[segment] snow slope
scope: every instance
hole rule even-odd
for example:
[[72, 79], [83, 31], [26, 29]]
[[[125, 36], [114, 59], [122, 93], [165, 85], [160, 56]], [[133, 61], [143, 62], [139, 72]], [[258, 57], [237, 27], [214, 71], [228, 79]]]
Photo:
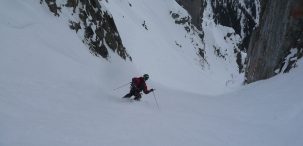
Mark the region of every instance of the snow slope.
[[[209, 20], [209, 27], [205, 28], [205, 36], [208, 36], [206, 46], [197, 33], [187, 32], [183, 25], [176, 24], [170, 13], [171, 12], [176, 13], [184, 17], [189, 17], [189, 14], [179, 5], [173, 0], [139, 0], [141, 1], [131, 0], [124, 1], [120, 0], [114, 0], [112, 1], [100, 1], [101, 4], [106, 7], [113, 16], [124, 45], [133, 59], [133, 63], [138, 70], [142, 73], [151, 73], [153, 80], [163, 85], [168, 86], [189, 92], [194, 92], [200, 94], [217, 95], [232, 91], [241, 85], [244, 80], [244, 74], [239, 74], [238, 69], [233, 51], [233, 44], [223, 39], [223, 36], [233, 32], [231, 28], [216, 26], [212, 19]], [[226, 54], [226, 60], [215, 55], [214, 46], [218, 46], [222, 47], [222, 53]], [[207, 61], [205, 61], [198, 56], [198, 51], [195, 46], [205, 50], [205, 57]], [[221, 33], [218, 32], [216, 28], [220, 28]], [[229, 53], [224, 51], [229, 49]], [[146, 24], [146, 30], [143, 24]]]
[[[0, 68], [0, 146], [18, 146], [22, 145], [31, 146], [65, 146], [102, 145], [113, 146], [122, 145], [126, 146], [141, 145], [149, 146], [161, 145], [165, 146], [169, 145], [180, 146], [184, 145], [241, 146], [283, 146], [287, 145], [298, 146], [303, 145], [303, 102], [301, 90], [303, 83], [303, 62], [289, 74], [280, 75], [268, 80], [255, 83], [244, 87], [240, 90], [217, 96], [204, 95], [192, 92], [183, 85], [185, 89], [181, 90], [172, 81], [164, 85], [158, 80], [165, 80], [165, 75], [157, 75], [156, 67], [147, 68], [138, 68], [140, 59], [149, 60], [148, 58], [136, 58], [139, 62], [134, 63], [126, 62], [118, 57], [112, 57], [110, 62], [94, 57], [84, 45], [73, 31], [69, 30], [66, 23], [59, 18], [54, 17], [35, 0], [1, 0], [0, 10]], [[161, 109], [157, 108], [153, 94], [144, 95], [141, 102], [134, 102], [120, 98], [128, 91], [128, 86], [115, 91], [113, 89], [120, 85], [128, 82], [131, 77], [142, 72], [151, 72], [151, 78], [148, 82], [149, 87], [157, 88], [155, 95]], [[192, 73], [187, 76], [192, 78]]]

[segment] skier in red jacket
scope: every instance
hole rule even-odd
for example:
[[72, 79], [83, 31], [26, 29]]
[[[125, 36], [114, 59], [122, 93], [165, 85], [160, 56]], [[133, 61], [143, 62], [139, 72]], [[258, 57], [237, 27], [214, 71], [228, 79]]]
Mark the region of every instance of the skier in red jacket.
[[149, 93], [154, 91], [154, 89], [152, 89], [148, 90], [147, 86], [145, 82], [145, 81], [149, 79], [149, 75], [148, 74], [144, 74], [143, 77], [136, 77], [132, 78], [131, 87], [130, 92], [123, 97], [125, 98], [129, 98], [134, 95], [135, 96], [134, 100], [138, 100], [138, 102], [141, 98], [141, 93], [139, 92], [143, 91], [145, 94], [149, 94]]

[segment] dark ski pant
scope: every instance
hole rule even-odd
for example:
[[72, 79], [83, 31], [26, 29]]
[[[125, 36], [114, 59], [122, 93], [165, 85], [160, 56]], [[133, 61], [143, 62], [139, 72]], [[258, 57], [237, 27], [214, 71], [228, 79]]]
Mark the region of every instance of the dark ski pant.
[[124, 98], [130, 98], [131, 96], [135, 96], [134, 100], [140, 100], [142, 96], [141, 95], [140, 91], [136, 89], [132, 88], [129, 93], [124, 96]]

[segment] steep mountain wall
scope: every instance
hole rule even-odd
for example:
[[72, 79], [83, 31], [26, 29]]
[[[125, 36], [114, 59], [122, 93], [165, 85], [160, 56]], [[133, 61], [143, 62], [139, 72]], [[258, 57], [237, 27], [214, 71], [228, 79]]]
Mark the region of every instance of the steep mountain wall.
[[191, 16], [192, 18], [191, 20], [194, 25], [200, 30], [202, 30], [202, 17], [200, 16], [203, 16], [203, 10], [205, 3], [205, 1], [203, 0], [175, 0], [185, 9], [186, 9]]
[[303, 50], [303, 36], [302, 32], [303, 26], [303, 0], [263, 0], [261, 3], [262, 12], [261, 15], [261, 19], [259, 27], [253, 32], [252, 36], [248, 50], [248, 66], [246, 72], [246, 82], [249, 83], [262, 79], [266, 79], [275, 75], [282, 72], [288, 72], [291, 68], [295, 67], [298, 59], [302, 57]]
[[[229, 33], [225, 34], [222, 33], [224, 40], [228, 40], [228, 39], [232, 40], [232, 37], [239, 36], [241, 40], [237, 41], [233, 40], [234, 41], [234, 45], [233, 49], [238, 67], [239, 72], [243, 73], [245, 69], [245, 59], [247, 50], [252, 32], [257, 25], [258, 25], [259, 19], [260, 5], [259, 0], [247, 0], [243, 1], [231, 0], [218, 1], [218, 0], [213, 1], [207, 0], [175, 0], [188, 11], [192, 18], [191, 20], [194, 25], [206, 35], [213, 35], [211, 34], [207, 34], [205, 30], [210, 28], [204, 28], [203, 23], [203, 19], [212, 19], [216, 25], [219, 25], [232, 28], [234, 32], [230, 31]], [[214, 45], [214, 50], [216, 51], [223, 46], [218, 46]], [[218, 53], [220, 54], [224, 54], [224, 50]], [[221, 40], [217, 35], [215, 39]], [[206, 17], [212, 17], [210, 18], [204, 18]]]
[[214, 21], [218, 24], [225, 26], [232, 27], [235, 31], [235, 32], [243, 37], [243, 42], [240, 50], [246, 50], [248, 46], [250, 36], [253, 30], [257, 24], [259, 20], [259, 0], [244, 0], [246, 1], [240, 0], [241, 1], [235, 0], [216, 0], [212, 1], [206, 0], [175, 0], [188, 11], [192, 18], [192, 22], [198, 29], [202, 30], [202, 26], [201, 26], [203, 14], [205, 10], [206, 4], [210, 4], [212, 8]]
[[93, 54], [97, 56], [101, 56], [107, 59], [110, 57], [109, 49], [118, 54], [121, 58], [131, 60], [131, 58], [128, 54], [125, 47], [123, 45], [115, 24], [113, 19], [111, 15], [105, 8], [100, 5], [98, 0], [66, 0], [68, 1], [62, 0], [40, 0], [40, 4], [46, 4], [51, 12], [56, 16], [60, 17], [62, 13], [65, 16], [69, 22], [70, 28], [74, 30], [82, 40], [89, 48]]
[[[287, 72], [292, 68], [296, 67], [297, 60], [302, 57], [303, 51], [302, 47], [303, 37], [302, 33], [303, 25], [302, 19], [303, 13], [303, 1], [301, 0], [249, 0], [242, 0], [238, 1], [234, 0], [225, 0], [221, 1], [217, 0], [212, 1], [206, 0], [175, 0], [188, 11], [192, 18], [192, 23], [198, 28], [204, 31], [204, 37], [208, 35], [205, 31], [205, 26], [201, 25], [205, 16], [209, 17], [213, 17], [214, 22], [219, 25], [230, 27], [234, 29], [235, 33], [241, 37], [241, 42], [235, 45], [234, 50], [239, 68], [240, 73], [245, 71], [246, 83], [250, 83], [259, 80], [271, 77], [279, 73], [283, 73]], [[207, 5], [211, 5], [210, 12], [204, 15], [207, 11]], [[219, 47], [216, 45], [215, 50]], [[227, 37], [231, 35], [232, 34], [228, 34]], [[207, 44], [209, 42], [203, 42]], [[221, 52], [220, 54], [225, 54]]]
[[240, 45], [239, 46], [240, 50], [246, 52], [249, 44], [249, 40], [252, 32], [259, 20], [258, 16], [259, 10], [259, 4], [258, 0], [247, 0], [243, 1], [233, 0], [229, 0], [225, 1], [211, 1], [211, 5], [213, 9], [214, 14], [215, 22], [224, 26], [232, 27], [235, 31], [235, 33], [240, 35], [242, 37], [242, 41]]

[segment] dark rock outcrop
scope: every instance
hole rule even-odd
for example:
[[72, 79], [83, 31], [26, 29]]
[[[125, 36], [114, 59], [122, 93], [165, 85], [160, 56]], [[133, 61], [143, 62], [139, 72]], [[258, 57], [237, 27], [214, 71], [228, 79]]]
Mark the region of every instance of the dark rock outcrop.
[[125, 47], [123, 45], [117, 29], [113, 19], [111, 15], [106, 11], [101, 6], [98, 0], [67, 0], [65, 4], [58, 5], [57, 0], [40, 0], [41, 5], [42, 4], [46, 3], [49, 8], [51, 12], [53, 12], [55, 16], [60, 16], [61, 9], [73, 9], [72, 13], [70, 14], [73, 19], [69, 20], [70, 28], [76, 31], [80, 36], [85, 44], [87, 44], [92, 53], [97, 56], [101, 56], [107, 59], [109, 58], [109, 49], [116, 53], [122, 58], [131, 60], [131, 58], [128, 54]]
[[[243, 40], [239, 47], [242, 51], [246, 52], [248, 47], [251, 34], [257, 23], [256, 20], [258, 16], [258, 7], [255, 2], [255, 0], [246, 0], [242, 3], [236, 0], [227, 0], [223, 1], [217, 0], [210, 2], [213, 11], [214, 19], [215, 23], [225, 26], [232, 27], [238, 35], [242, 36]], [[204, 10], [208, 2], [205, 0], [175, 0], [188, 11], [192, 18], [191, 22], [200, 30], [202, 30], [202, 26], [201, 26]]]
[[252, 36], [248, 50], [248, 64], [246, 72], [246, 82], [249, 83], [262, 79], [266, 79], [275, 75], [281, 72], [288, 72], [292, 68], [296, 66], [296, 61], [302, 57], [303, 49], [303, 0], [262, 0], [261, 3], [262, 12], [261, 13], [261, 19], [259, 27], [253, 32]]
[[257, 10], [259, 9], [255, 2], [255, 0], [246, 0], [242, 2], [242, 3], [236, 0], [228, 0], [226, 1], [211, 1], [211, 5], [213, 10], [214, 15], [214, 19], [217, 24], [221, 24], [221, 25], [230, 27], [234, 29], [236, 34], [240, 35], [242, 37], [242, 41], [238, 44], [238, 47], [234, 49], [234, 53], [235, 53], [237, 57], [236, 61], [238, 65], [239, 71], [242, 74], [245, 70], [244, 66], [246, 66], [247, 65], [243, 64], [244, 60], [242, 56], [242, 52], [246, 53], [248, 48], [251, 35], [254, 29], [258, 22], [257, 18], [259, 14]]
[[186, 9], [191, 16], [192, 18], [191, 22], [196, 26], [198, 30], [202, 30], [202, 20], [204, 5], [205, 4], [204, 0], [176, 0], [176, 2], [180, 4], [184, 9]]
[[[45, 0], [45, 2], [46, 2], [48, 6], [50, 11], [53, 13], [54, 13], [55, 16], [59, 16], [59, 13], [61, 9], [61, 7], [58, 7], [56, 3], [56, 0]], [[40, 4], [44, 3], [43, 2], [43, 0], [40, 0]]]
[[223, 0], [225, 1], [218, 0], [214, 1], [200, 0], [175, 0], [188, 11], [192, 18], [191, 23], [195, 25], [198, 29], [203, 31], [202, 22], [203, 14], [207, 5], [211, 6], [213, 15], [214, 23], [233, 28], [236, 34], [242, 37], [241, 41], [234, 49], [235, 56], [237, 57], [236, 61], [238, 65], [239, 71], [241, 73], [243, 73], [245, 69], [244, 66], [245, 66], [244, 61], [242, 54], [247, 52], [247, 50], [252, 32], [257, 24], [259, 13], [258, 15], [259, 10], [258, 6], [255, 0], [246, 0], [242, 2], [235, 0]]
[[[235, 30], [236, 34], [238, 34], [243, 38], [242, 42], [239, 47], [240, 50], [246, 52], [248, 47], [251, 34], [257, 23], [255, 20], [259, 14], [257, 14], [257, 9], [258, 9], [255, 3], [255, 0], [247, 0], [243, 1], [243, 4], [236, 0], [229, 0], [225, 1], [212, 1], [211, 4], [214, 14], [214, 18], [216, 23], [225, 26], [231, 27]], [[248, 10], [249, 8], [250, 12]]]

